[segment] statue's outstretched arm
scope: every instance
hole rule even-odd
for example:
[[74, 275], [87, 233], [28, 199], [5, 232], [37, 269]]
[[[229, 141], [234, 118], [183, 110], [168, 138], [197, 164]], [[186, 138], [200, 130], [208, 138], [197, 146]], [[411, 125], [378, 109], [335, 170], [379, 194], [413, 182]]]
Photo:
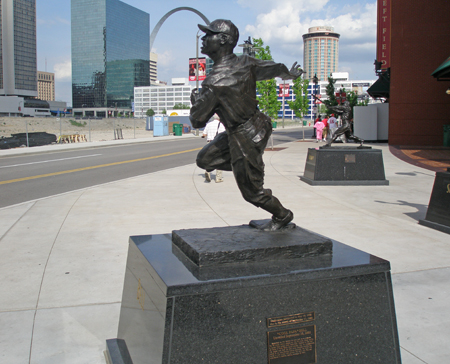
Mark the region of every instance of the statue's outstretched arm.
[[256, 66], [256, 71], [257, 81], [267, 80], [279, 77], [285, 80], [290, 79], [295, 79], [299, 77], [304, 73], [300, 66], [296, 61], [290, 70], [283, 64], [271, 61], [254, 59]]

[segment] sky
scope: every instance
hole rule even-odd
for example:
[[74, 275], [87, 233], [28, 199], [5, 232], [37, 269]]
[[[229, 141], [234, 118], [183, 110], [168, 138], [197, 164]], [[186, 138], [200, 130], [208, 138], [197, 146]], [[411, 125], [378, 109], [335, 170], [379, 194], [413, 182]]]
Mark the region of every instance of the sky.
[[[198, 10], [211, 21], [219, 18], [231, 20], [240, 30], [239, 45], [250, 37], [262, 39], [270, 48], [274, 61], [286, 64], [289, 68], [294, 62], [303, 63], [303, 44], [302, 35], [308, 32], [309, 27], [322, 25], [333, 26], [336, 33], [340, 34], [338, 72], [349, 72], [350, 79], [359, 80], [372, 80], [376, 78], [373, 64], [376, 57], [376, 0], [212, 0], [122, 0], [126, 3], [150, 14], [150, 33], [162, 17], [171, 10], [180, 7], [190, 7]], [[56, 100], [71, 103], [71, 19], [70, 0], [36, 0], [37, 12], [37, 59], [38, 71], [55, 72]], [[160, 29], [153, 45], [152, 52], [158, 53], [158, 79], [166, 81], [170, 84], [172, 78], [181, 77], [188, 78], [188, 58], [196, 57], [196, 37], [198, 30], [197, 24], [204, 21], [196, 14], [189, 11], [179, 11], [169, 16]]]

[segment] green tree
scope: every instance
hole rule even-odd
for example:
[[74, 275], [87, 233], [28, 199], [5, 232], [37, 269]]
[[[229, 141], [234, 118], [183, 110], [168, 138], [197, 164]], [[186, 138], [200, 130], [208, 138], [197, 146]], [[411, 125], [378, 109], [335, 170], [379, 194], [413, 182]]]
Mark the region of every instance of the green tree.
[[297, 117], [301, 118], [307, 113], [309, 108], [308, 91], [309, 80], [299, 77], [293, 81], [293, 92], [295, 95], [295, 101], [287, 101], [291, 111], [292, 109]]
[[163, 115], [166, 115], [167, 113], [166, 109], [163, 109], [162, 112]]
[[324, 103], [326, 107], [326, 109], [325, 113], [329, 115], [329, 114], [333, 113], [328, 109], [328, 106], [334, 106], [338, 105], [335, 94], [335, 86], [336, 80], [334, 80], [330, 75], [328, 78], [328, 84], [326, 87], [327, 102]]
[[[327, 92], [328, 100], [324, 100], [323, 104], [326, 106], [326, 112], [329, 116], [333, 112], [327, 108], [338, 104], [338, 102], [336, 99], [334, 85], [335, 81], [329, 77], [329, 83], [327, 87]], [[369, 100], [365, 100], [361, 102], [358, 101], [358, 94], [353, 91], [348, 91], [344, 88], [339, 90], [339, 93], [345, 93], [345, 98], [350, 104], [352, 112], [350, 118], [353, 118], [353, 108], [356, 106], [367, 106]], [[331, 102], [330, 100], [331, 97]]]
[[346, 98], [349, 102], [352, 108], [357, 105], [358, 101], [358, 96], [356, 92], [350, 91], [346, 91], [345, 88], [341, 91], [346, 93]]
[[149, 109], [146, 111], [146, 115], [150, 117], [154, 116], [155, 115], [155, 111], [153, 109]]
[[[259, 102], [259, 109], [271, 118], [277, 118], [278, 114], [281, 104], [278, 100], [275, 78], [271, 80], [261, 81], [257, 81], [257, 89], [260, 95], [258, 98]], [[270, 50], [269, 46], [264, 47], [264, 43], [261, 38], [253, 39], [253, 43], [256, 50], [256, 58], [263, 60], [273, 60]]]
[[367, 106], [369, 101], [368, 99], [364, 99], [366, 100], [359, 101], [357, 92], [352, 91], [346, 92], [347, 94], [347, 98], [349, 101], [353, 109], [354, 106]]
[[368, 100], [366, 100], [359, 102], [358, 99], [358, 95], [356, 92], [352, 91], [346, 91], [345, 88], [339, 91], [341, 92], [345, 92], [346, 94], [346, 98], [349, 102], [351, 107], [352, 112], [351, 113], [351, 118], [353, 118], [353, 110], [355, 106], [367, 106], [368, 102]]
[[190, 109], [190, 106], [188, 105], [186, 105], [182, 103], [178, 103], [174, 105], [173, 108], [174, 109]]
[[367, 98], [361, 101], [358, 101], [357, 106], [368, 106], [369, 103], [369, 99]]

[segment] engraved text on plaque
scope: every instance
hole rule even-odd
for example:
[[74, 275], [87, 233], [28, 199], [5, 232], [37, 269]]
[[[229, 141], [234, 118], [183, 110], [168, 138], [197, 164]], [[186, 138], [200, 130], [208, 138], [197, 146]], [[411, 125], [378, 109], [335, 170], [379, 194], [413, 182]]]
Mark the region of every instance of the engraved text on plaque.
[[315, 325], [301, 327], [284, 330], [268, 332], [268, 364], [311, 364], [316, 363], [316, 348]]

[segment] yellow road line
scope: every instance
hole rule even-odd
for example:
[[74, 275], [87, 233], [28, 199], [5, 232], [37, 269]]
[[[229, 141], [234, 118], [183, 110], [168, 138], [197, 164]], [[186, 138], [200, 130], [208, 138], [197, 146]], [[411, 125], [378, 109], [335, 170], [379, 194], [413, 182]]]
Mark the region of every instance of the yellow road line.
[[87, 167], [76, 169], [57, 172], [39, 175], [21, 178], [10, 180], [4, 181], [0, 181], [0, 185], [8, 184], [18, 182], [36, 179], [48, 177], [65, 174], [83, 171], [107, 167], [129, 163], [139, 162], [154, 159], [170, 156], [191, 152], [200, 150], [200, 148], [193, 149], [161, 155], [131, 160], [111, 163], [94, 166]]

